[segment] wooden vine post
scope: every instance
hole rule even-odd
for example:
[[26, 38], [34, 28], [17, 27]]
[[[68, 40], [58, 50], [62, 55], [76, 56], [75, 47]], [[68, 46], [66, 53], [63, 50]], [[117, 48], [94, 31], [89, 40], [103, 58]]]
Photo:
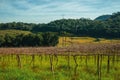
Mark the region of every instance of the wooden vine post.
[[110, 56], [108, 54], [107, 65], [107, 73], [109, 73], [110, 67]]
[[97, 57], [97, 68], [98, 80], [101, 80], [101, 68], [102, 60], [101, 56], [103, 55], [98, 54]]
[[86, 67], [87, 69], [88, 67], [88, 56], [86, 54], [85, 58], [86, 57], [85, 61]]
[[21, 67], [21, 62], [20, 57], [17, 53], [16, 57], [17, 61], [17, 65], [20, 69]]
[[78, 65], [77, 60], [77, 56], [74, 55], [73, 58], [75, 62], [76, 65]]
[[31, 63], [33, 68], [35, 64], [35, 55], [31, 55], [32, 59], [30, 63], [31, 66]]
[[54, 73], [53, 61], [53, 55], [51, 54], [49, 54], [50, 64], [52, 73], [53, 71]]

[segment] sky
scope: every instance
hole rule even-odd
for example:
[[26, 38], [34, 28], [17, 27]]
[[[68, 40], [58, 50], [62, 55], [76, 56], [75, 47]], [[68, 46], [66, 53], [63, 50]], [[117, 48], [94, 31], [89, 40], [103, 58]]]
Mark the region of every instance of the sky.
[[108, 14], [112, 14], [112, 13], [120, 11], [120, 0], [0, 0], [0, 23], [14, 22], [18, 22], [35, 23], [48, 23], [55, 20], [62, 19], [64, 17], [66, 19], [72, 18], [73, 19], [86, 18], [94, 19], [99, 16], [102, 15]]

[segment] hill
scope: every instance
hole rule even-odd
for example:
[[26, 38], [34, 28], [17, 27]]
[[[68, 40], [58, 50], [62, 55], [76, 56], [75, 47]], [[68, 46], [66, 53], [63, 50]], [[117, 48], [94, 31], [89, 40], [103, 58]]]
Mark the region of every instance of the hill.
[[97, 20], [104, 21], [110, 18], [112, 16], [110, 15], [104, 15], [100, 16], [94, 19]]
[[13, 35], [26, 34], [30, 34], [32, 32], [28, 31], [16, 30], [0, 30], [0, 35], [4, 35], [9, 34]]
[[1, 23], [0, 26], [0, 30], [10, 30], [8, 29], [23, 30], [28, 31], [36, 33], [43, 32], [55, 32], [60, 36], [85, 36], [96, 37], [101, 38], [99, 37], [110, 38], [120, 38], [120, 12], [116, 12], [118, 13], [114, 13], [111, 15], [104, 15], [100, 16], [94, 20], [89, 19], [85, 18], [75, 19], [64, 19], [56, 20], [46, 24], [38, 24], [28, 23], [30, 24], [26, 23], [19, 22], [15, 23], [17, 22], [7, 23]]

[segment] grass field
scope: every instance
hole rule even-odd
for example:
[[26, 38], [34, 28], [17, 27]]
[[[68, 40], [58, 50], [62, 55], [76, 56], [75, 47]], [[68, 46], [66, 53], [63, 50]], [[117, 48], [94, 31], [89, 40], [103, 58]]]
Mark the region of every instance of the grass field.
[[18, 34], [28, 34], [32, 33], [28, 31], [16, 30], [0, 30], [0, 36], [7, 34], [15, 35]]
[[87, 43], [120, 43], [120, 39], [110, 39], [100, 38], [86, 37], [61, 37], [59, 38], [59, 42], [58, 46], [65, 46], [66, 45], [67, 46], [72, 44], [76, 44]]
[[[93, 55], [75, 56], [65, 56], [57, 55], [59, 56], [53, 55], [44, 55], [46, 54], [40, 55], [22, 55], [22, 54], [18, 56], [17, 54], [8, 54], [10, 55], [4, 54], [0, 54], [0, 80], [120, 80], [120, 56], [114, 55], [115, 56], [100, 55], [102, 56]], [[119, 43], [120, 41], [118, 40], [112, 40], [100, 38], [99, 40], [95, 38], [87, 37], [71, 37], [73, 38], [68, 37], [65, 39], [64, 37], [65, 42], [63, 44], [63, 39], [64, 38], [60, 37], [58, 46], [66, 46], [74, 44], [85, 44], [90, 43], [91, 45], [95, 43], [95, 44], [99, 44], [104, 43], [104, 44], [109, 43], [113, 44], [115, 43]]]
[[[16, 55], [10, 55], [12, 56], [4, 55], [6, 56], [1, 56], [0, 63], [0, 80], [98, 80], [97, 65], [97, 64], [94, 59], [95, 59], [95, 56], [87, 56], [87, 62], [86, 60], [86, 56], [78, 56], [76, 57], [77, 61], [77, 64], [74, 60], [74, 58], [75, 57], [71, 56], [68, 58], [68, 56], [58, 56], [58, 61], [57, 61], [55, 56], [53, 56], [53, 62], [52, 64], [53, 68], [51, 71], [51, 66], [49, 56], [44, 55], [40, 56], [36, 55], [35, 57], [34, 55], [34, 60], [32, 60], [32, 56], [25, 55], [21, 55], [20, 57], [21, 59], [21, 63], [18, 67], [18, 63], [16, 59]], [[103, 59], [101, 69], [101, 80], [120, 80], [120, 63], [119, 61], [115, 61], [114, 66], [112, 62], [112, 57], [110, 57], [111, 62], [110, 63], [110, 69], [108, 73], [107, 69], [107, 56], [104, 56]], [[70, 60], [69, 65], [68, 63], [68, 59], [71, 59]]]

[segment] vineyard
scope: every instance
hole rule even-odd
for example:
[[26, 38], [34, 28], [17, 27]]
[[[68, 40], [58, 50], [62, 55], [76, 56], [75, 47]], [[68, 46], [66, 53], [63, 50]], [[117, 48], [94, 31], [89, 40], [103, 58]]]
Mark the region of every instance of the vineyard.
[[81, 43], [83, 44], [69, 46], [59, 47], [31, 47], [11, 48], [0, 48], [0, 80], [120, 80], [120, 44], [118, 43], [108, 43], [104, 44], [100, 43]]
[[0, 80], [120, 80], [120, 0], [0, 0]]

